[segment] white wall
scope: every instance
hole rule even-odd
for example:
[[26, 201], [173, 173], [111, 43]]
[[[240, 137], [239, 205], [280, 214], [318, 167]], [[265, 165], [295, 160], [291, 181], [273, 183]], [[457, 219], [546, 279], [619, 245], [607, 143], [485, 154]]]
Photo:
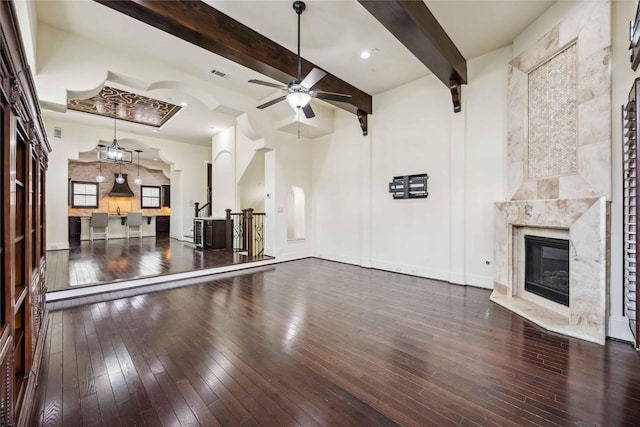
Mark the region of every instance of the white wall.
[[465, 265], [466, 283], [493, 289], [493, 202], [504, 200], [506, 192], [506, 130], [507, 64], [512, 58], [511, 45], [482, 56], [469, 60], [468, 65], [469, 84], [463, 87], [463, 98], [466, 122], [465, 143]]
[[46, 181], [46, 219], [47, 223], [46, 238], [47, 250], [65, 249], [69, 248], [68, 239], [68, 159], [78, 159], [78, 153], [95, 149], [98, 141], [85, 138], [81, 128], [43, 118], [47, 134], [51, 136], [54, 135], [54, 127], [61, 127], [63, 138], [48, 138], [52, 149], [48, 159], [48, 167]]
[[314, 240], [314, 255], [322, 258], [361, 265], [370, 263], [368, 254], [363, 254], [363, 238], [370, 230], [363, 230], [361, 222], [370, 218], [370, 210], [366, 206], [370, 205], [369, 191], [370, 185], [370, 158], [362, 153], [368, 153], [371, 140], [369, 136], [363, 136], [355, 116], [337, 109], [334, 114], [334, 133], [329, 135], [314, 139], [312, 143], [312, 161], [311, 165], [313, 189], [312, 220], [309, 224]]
[[[63, 249], [68, 247], [67, 201], [68, 159], [78, 159], [78, 153], [94, 149], [99, 140], [111, 135], [110, 129], [91, 127], [61, 120], [45, 117], [44, 122], [48, 135], [54, 135], [54, 127], [62, 127], [62, 138], [50, 138], [52, 149], [47, 176], [47, 249]], [[150, 138], [119, 132], [117, 137], [126, 148], [125, 140], [135, 140], [151, 148], [157, 148], [162, 158], [171, 163], [172, 187], [171, 220], [171, 233], [173, 237], [182, 238], [185, 231], [191, 228], [193, 201], [206, 200], [206, 160], [211, 158], [211, 148], [167, 140]], [[182, 179], [174, 181], [176, 171], [180, 171]], [[60, 218], [66, 219], [61, 224]]]
[[264, 184], [265, 176], [265, 164], [264, 151], [254, 151], [254, 156], [242, 175], [238, 181], [237, 186], [239, 209], [253, 208], [255, 212], [264, 212], [265, 206], [265, 188]]
[[311, 177], [311, 140], [303, 137], [299, 139], [296, 136], [278, 131], [266, 139], [265, 144], [273, 149], [265, 154], [265, 177], [272, 177], [266, 181], [265, 191], [271, 195], [265, 203], [265, 212], [272, 221], [267, 227], [266, 238], [271, 241], [266, 243], [273, 252], [271, 254], [283, 260], [311, 256], [312, 238], [309, 234], [303, 240], [289, 240], [287, 234], [287, 224], [295, 218], [289, 218], [287, 205], [290, 186], [297, 186], [305, 192], [305, 224], [311, 223], [312, 182]]
[[[314, 254], [323, 258], [455, 282], [491, 288], [493, 283], [493, 203], [504, 198], [506, 127], [507, 62], [512, 58], [510, 46], [468, 61], [470, 83], [462, 88], [463, 113], [454, 113], [449, 90], [432, 75], [374, 97], [374, 113], [369, 119], [369, 137], [363, 137], [354, 116], [341, 112], [335, 112], [335, 133], [312, 141], [313, 221]], [[388, 192], [388, 184], [394, 176], [429, 173], [429, 198], [395, 201]]]
[[[185, 217], [191, 219], [194, 213], [191, 212], [192, 206], [191, 209], [187, 208], [187, 212], [183, 209], [173, 209], [171, 214], [170, 229], [170, 237], [180, 239], [186, 229], [184, 227], [185, 221]], [[182, 171], [178, 170], [171, 173], [171, 184], [172, 188], [171, 203], [174, 206], [188, 206], [184, 196], [183, 191], [177, 191], [177, 189], [183, 189], [185, 185]], [[188, 224], [192, 232], [186, 234], [193, 236], [193, 223]]]
[[[263, 209], [266, 214], [265, 223], [265, 254], [274, 256], [282, 260], [311, 256], [311, 237], [290, 241], [287, 237], [287, 229], [290, 219], [288, 215], [287, 197], [290, 186], [297, 186], [305, 192], [305, 223], [311, 223], [311, 141], [307, 138], [301, 138], [273, 129], [272, 123], [265, 119], [266, 115], [252, 113], [252, 121], [245, 117], [239, 125], [219, 133], [213, 137], [213, 215], [223, 217], [225, 208], [231, 208], [234, 212], [241, 208], [241, 201], [251, 199], [256, 206]], [[263, 183], [258, 185], [258, 176], [247, 176], [248, 188], [243, 188], [242, 175], [255, 175], [251, 165], [256, 160], [264, 164]], [[258, 202], [256, 191], [260, 192], [263, 201]]]
[[235, 136], [236, 132], [234, 127], [225, 130], [217, 134], [212, 137], [212, 214], [214, 217], [225, 218], [225, 209], [231, 209], [235, 212], [238, 207], [236, 201], [236, 183], [235, 160]]
[[628, 322], [622, 311], [623, 289], [622, 254], [623, 250], [622, 233], [622, 144], [620, 106], [626, 104], [628, 94], [635, 78], [640, 77], [640, 70], [634, 73], [629, 60], [630, 56], [629, 43], [629, 21], [635, 17], [637, 2], [627, 1], [613, 1], [612, 50], [612, 186], [610, 257], [610, 268], [609, 335], [621, 339], [632, 340]]
[[[456, 172], [449, 169], [450, 143], [450, 123], [453, 109], [449, 90], [433, 75], [376, 96], [374, 102], [376, 119], [372, 131], [372, 146], [371, 165], [372, 177], [371, 258], [373, 267], [445, 280], [449, 280], [450, 187], [451, 174]], [[388, 192], [388, 184], [394, 176], [428, 173], [428, 199], [394, 200]]]
[[237, 196], [237, 207], [240, 209], [253, 208], [255, 212], [264, 212], [265, 191], [264, 184], [264, 139], [261, 135], [253, 126], [250, 122], [247, 114], [238, 119], [239, 123], [236, 129], [236, 159], [235, 163]]

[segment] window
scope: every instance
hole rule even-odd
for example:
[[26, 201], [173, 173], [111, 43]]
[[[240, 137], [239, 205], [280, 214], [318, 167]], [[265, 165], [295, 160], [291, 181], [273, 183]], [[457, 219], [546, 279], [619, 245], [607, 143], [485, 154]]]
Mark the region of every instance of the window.
[[141, 186], [141, 208], [161, 208], [161, 186]]
[[98, 183], [77, 181], [71, 181], [71, 200], [72, 208], [98, 208]]

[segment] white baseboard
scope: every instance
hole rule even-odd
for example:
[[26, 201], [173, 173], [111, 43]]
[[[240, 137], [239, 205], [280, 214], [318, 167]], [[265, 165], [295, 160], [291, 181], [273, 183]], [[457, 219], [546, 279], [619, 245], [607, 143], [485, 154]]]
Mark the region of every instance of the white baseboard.
[[289, 261], [306, 258], [313, 256], [311, 252], [307, 250], [303, 250], [301, 251], [292, 251], [284, 253], [280, 252], [275, 255], [269, 255], [276, 257], [280, 261]]
[[383, 261], [372, 260], [371, 264], [372, 268], [393, 272], [421, 277], [448, 282], [450, 279], [450, 274], [448, 270], [444, 270], [425, 268], [420, 266], [396, 263], [391, 263]]
[[608, 331], [607, 336], [624, 341], [634, 342], [634, 338], [629, 325], [629, 319], [623, 316], [610, 316], [609, 318]]
[[47, 251], [52, 250], [67, 250], [71, 247], [69, 247], [69, 243], [68, 241], [66, 242], [59, 242], [49, 243], [45, 246]]
[[449, 282], [454, 284], [465, 285], [467, 284], [467, 281], [465, 273], [455, 272], [451, 272], [449, 275]]
[[345, 256], [338, 254], [332, 253], [328, 253], [315, 253], [314, 256], [321, 259], [332, 261], [339, 262], [347, 264], [370, 268], [370, 265], [368, 266], [363, 265], [361, 258], [357, 257]]
[[466, 285], [471, 286], [487, 289], [493, 289], [494, 280], [493, 276], [486, 276], [480, 275], [466, 274]]

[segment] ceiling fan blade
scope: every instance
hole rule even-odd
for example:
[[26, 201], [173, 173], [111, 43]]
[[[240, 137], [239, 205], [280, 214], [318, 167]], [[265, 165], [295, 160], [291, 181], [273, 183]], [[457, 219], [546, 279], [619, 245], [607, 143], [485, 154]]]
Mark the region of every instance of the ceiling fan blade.
[[309, 103], [303, 107], [302, 108], [306, 118], [309, 119], [315, 117], [315, 114], [312, 108], [310, 103]]
[[258, 80], [253, 79], [248, 81], [248, 82], [261, 85], [280, 89], [285, 90], [287, 90], [287, 86], [280, 84], [276, 84], [259, 80]]
[[326, 72], [318, 68], [314, 68], [304, 79], [300, 84], [303, 88], [309, 89], [312, 87], [325, 76], [326, 76]]
[[263, 104], [256, 107], [256, 108], [261, 109], [263, 109], [270, 106], [282, 101], [286, 99], [286, 97], [284, 94], [283, 96], [276, 98]]
[[352, 97], [351, 95], [345, 94], [336, 93], [321, 91], [309, 91], [309, 95], [315, 98], [325, 100], [332, 101], [345, 102], [347, 103], [351, 101]]

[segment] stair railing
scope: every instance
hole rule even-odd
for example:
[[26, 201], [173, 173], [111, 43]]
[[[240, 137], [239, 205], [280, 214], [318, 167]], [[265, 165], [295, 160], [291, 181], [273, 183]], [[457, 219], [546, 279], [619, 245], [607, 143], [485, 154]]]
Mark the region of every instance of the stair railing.
[[226, 249], [236, 252], [245, 252], [252, 257], [264, 255], [264, 221], [265, 213], [255, 213], [251, 207], [247, 209], [243, 209], [241, 213], [233, 213], [231, 209], [226, 209]]

